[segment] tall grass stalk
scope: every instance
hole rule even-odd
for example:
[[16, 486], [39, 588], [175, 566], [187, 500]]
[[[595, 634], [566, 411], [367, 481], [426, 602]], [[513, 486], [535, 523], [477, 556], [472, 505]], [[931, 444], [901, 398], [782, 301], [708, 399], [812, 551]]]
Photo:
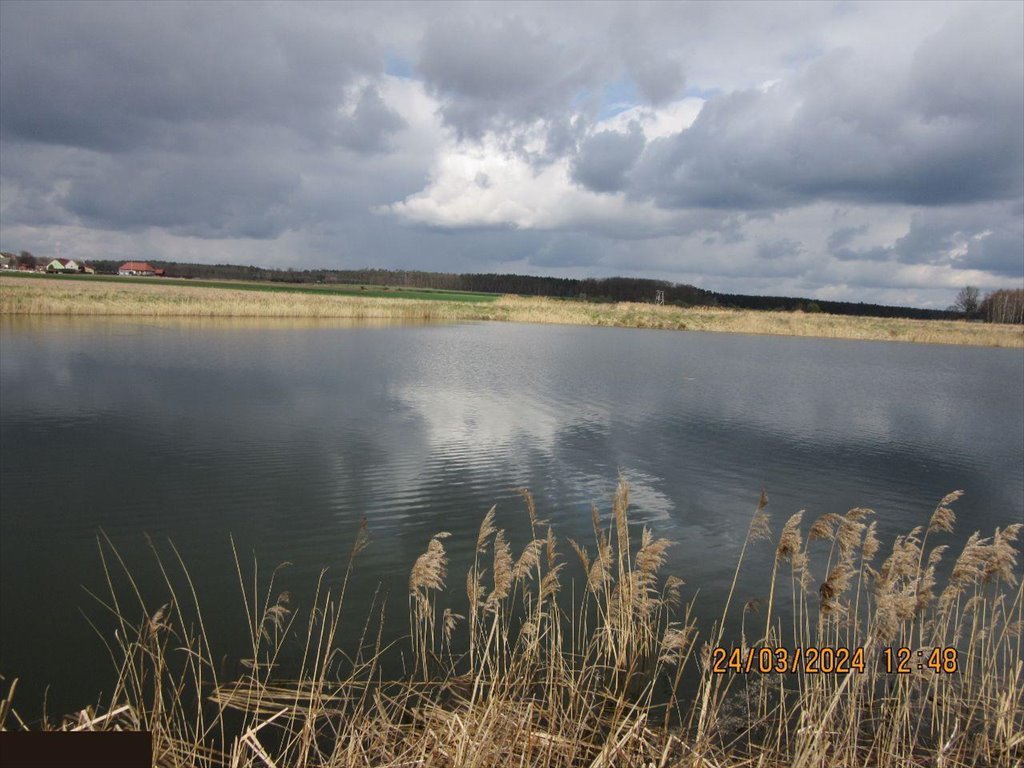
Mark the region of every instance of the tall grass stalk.
[[[1017, 563], [1019, 524], [972, 536], [952, 561], [941, 538], [953, 529], [958, 492], [942, 498], [928, 521], [882, 547], [870, 509], [824, 515], [805, 529], [801, 511], [780, 526], [765, 594], [743, 598], [739, 573], [770, 530], [764, 494], [753, 514], [723, 609], [702, 637], [692, 603], [681, 605], [682, 579], [663, 573], [670, 542], [630, 523], [628, 487], [621, 480], [607, 518], [594, 509], [592, 547], [569, 540], [573, 564], [563, 556], [561, 542], [524, 491], [531, 539], [515, 552], [493, 508], [482, 517], [464, 594], [448, 591], [447, 533], [432, 536], [410, 569], [408, 636], [384, 637], [384, 603], [375, 596], [355, 639], [340, 631], [347, 590], [368, 541], [365, 523], [357, 530], [340, 587], [329, 589], [322, 573], [307, 606], [275, 588], [276, 576], [233, 556], [250, 641], [240, 674], [227, 677], [215, 661], [194, 586], [177, 551], [169, 561], [153, 550], [167, 589], [156, 601], [145, 597], [111, 541], [100, 538], [100, 554], [109, 593], [97, 598], [116, 626], [108, 646], [117, 674], [111, 699], [51, 727], [85, 730], [149, 729], [154, 735], [155, 764], [174, 766], [626, 766], [776, 767], [1019, 766], [1024, 758], [1024, 648], [1024, 602]], [[830, 674], [807, 671], [717, 674], [715, 648], [805, 649], [854, 646], [864, 648], [864, 669]], [[958, 671], [936, 673], [915, 659], [904, 675], [885, 670], [886, 648], [956, 648]], [[27, 728], [12, 705], [16, 680], [0, 701], [0, 725]], [[397, 676], [388, 656], [399, 651], [411, 663]]]

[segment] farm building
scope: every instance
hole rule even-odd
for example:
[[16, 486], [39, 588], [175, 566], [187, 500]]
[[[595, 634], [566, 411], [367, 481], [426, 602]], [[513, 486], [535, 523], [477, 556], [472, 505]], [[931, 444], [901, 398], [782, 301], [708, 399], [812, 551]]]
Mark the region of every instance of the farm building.
[[50, 261], [45, 268], [47, 272], [79, 272], [80, 270], [78, 263], [70, 259], [61, 259], [57, 258]]
[[162, 276], [164, 270], [156, 269], [147, 262], [130, 261], [122, 264], [118, 270], [118, 275], [126, 276]]

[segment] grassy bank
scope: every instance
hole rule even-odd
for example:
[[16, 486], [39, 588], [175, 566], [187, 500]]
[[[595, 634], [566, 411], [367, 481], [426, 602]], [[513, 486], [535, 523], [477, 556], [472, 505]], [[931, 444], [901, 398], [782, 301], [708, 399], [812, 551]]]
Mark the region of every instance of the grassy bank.
[[236, 284], [198, 285], [194, 282], [159, 280], [149, 282], [124, 279], [113, 282], [71, 278], [34, 279], [0, 276], [0, 314], [105, 315], [183, 317], [238, 317], [373, 318], [441, 320], [485, 320], [687, 330], [1024, 348], [1024, 327], [955, 321], [895, 319], [706, 308], [685, 308], [628, 303], [592, 304], [578, 301], [509, 296], [480, 300], [481, 294], [456, 294], [432, 291], [428, 298], [411, 291], [396, 299], [396, 293], [382, 292], [373, 297], [366, 292], [316, 287], [308, 288]]
[[232, 280], [179, 279], [159, 277], [104, 275], [30, 273], [13, 272], [6, 276], [16, 279], [93, 283], [111, 283], [129, 286], [145, 285], [166, 286], [184, 286], [202, 289], [216, 288], [263, 293], [304, 294], [327, 296], [357, 296], [365, 298], [388, 298], [476, 302], [491, 302], [501, 297], [496, 294], [441, 289], [335, 284], [296, 284]]
[[407, 292], [397, 299], [398, 291], [375, 296], [371, 293], [333, 288], [273, 286], [134, 278], [95, 279], [58, 277], [49, 279], [2, 276], [0, 280], [0, 314], [25, 315], [74, 315], [205, 318], [220, 317], [249, 318], [351, 318], [460, 320], [486, 318], [499, 297], [493, 296], [486, 301], [478, 301], [479, 294], [472, 294], [473, 300], [453, 299], [451, 293], [434, 292], [426, 299], [423, 291]]
[[[593, 541], [584, 544], [560, 539], [523, 494], [532, 540], [514, 554], [493, 508], [482, 520], [468, 573], [449, 574], [445, 532], [431, 538], [408, 572], [408, 635], [382, 637], [384, 606], [375, 601], [357, 642], [339, 631], [346, 593], [358, 580], [358, 561], [370, 542], [365, 526], [354, 532], [349, 564], [336, 589], [317, 585], [303, 604], [275, 589], [273, 580], [234, 560], [250, 637], [244, 674], [226, 679], [212, 652], [196, 590], [176, 552], [159, 563], [166, 580], [165, 595], [141, 596], [109, 542], [101, 548], [111, 593], [101, 601], [116, 618], [117, 632], [109, 645], [118, 683], [110, 700], [51, 727], [84, 730], [144, 728], [154, 732], [155, 764], [174, 766], [547, 766], [800, 767], [1013, 766], [1024, 758], [1022, 595], [1016, 562], [1020, 524], [970, 539], [957, 557], [950, 559], [942, 540], [953, 528], [958, 491], [945, 497], [911, 532], [882, 544], [871, 510], [857, 509], [804, 522], [801, 512], [771, 524], [763, 495], [750, 521], [727, 598], [711, 621], [700, 622], [679, 599], [696, 588], [662, 572], [669, 541], [628, 523], [629, 489], [620, 482], [610, 515], [593, 514]], [[760, 596], [735, 593], [745, 556], [759, 546], [775, 551]], [[0, 705], [3, 727], [25, 728], [10, 691]], [[836, 668], [839, 655], [810, 657], [809, 648], [864, 649]], [[388, 679], [380, 660], [399, 649], [406, 673]], [[911, 662], [901, 669], [901, 653], [909, 648]]]
[[510, 319], [521, 322], [555, 323], [772, 335], [1004, 347], [1024, 347], [1024, 327], [963, 322], [844, 316], [820, 313], [756, 311], [698, 307], [686, 308], [629, 303], [606, 305], [544, 299], [505, 297], [498, 306], [508, 310]]

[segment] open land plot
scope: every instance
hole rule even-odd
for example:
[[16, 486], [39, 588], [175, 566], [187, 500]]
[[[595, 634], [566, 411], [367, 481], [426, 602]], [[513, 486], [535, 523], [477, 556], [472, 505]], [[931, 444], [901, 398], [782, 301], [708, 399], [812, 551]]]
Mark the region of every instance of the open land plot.
[[361, 291], [358, 286], [303, 286], [146, 278], [82, 278], [59, 276], [49, 279], [33, 279], [4, 275], [0, 282], [0, 314], [23, 315], [93, 315], [97, 316], [275, 318], [356, 318], [449, 320], [476, 319], [487, 316], [486, 307], [494, 305], [501, 296], [496, 295], [402, 289]]
[[403, 289], [369, 289], [329, 286], [281, 286], [270, 284], [128, 278], [115, 280], [67, 278], [35, 279], [6, 275], [0, 277], [0, 315], [87, 315], [110, 316], [320, 318], [362, 318], [471, 321], [486, 320], [739, 333], [1024, 348], [1024, 326], [949, 321], [843, 316], [822, 313], [772, 312], [702, 307], [681, 307], [636, 303], [591, 303], [575, 300]]
[[157, 277], [102, 275], [11, 273], [10, 277], [17, 279], [51, 280], [116, 283], [128, 285], [157, 285], [162, 287], [177, 285], [185, 285], [192, 288], [222, 288], [234, 290], [281, 293], [308, 293], [324, 295], [356, 295], [369, 298], [392, 298], [481, 302], [496, 301], [501, 294], [439, 289], [393, 286], [330, 284], [295, 284], [233, 280], [211, 280]]

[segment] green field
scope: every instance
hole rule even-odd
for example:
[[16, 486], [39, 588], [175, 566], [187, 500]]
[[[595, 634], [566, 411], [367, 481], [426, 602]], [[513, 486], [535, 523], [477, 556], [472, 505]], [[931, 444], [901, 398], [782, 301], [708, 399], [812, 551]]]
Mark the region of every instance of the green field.
[[382, 286], [367, 286], [336, 284], [326, 285], [288, 284], [223, 280], [202, 280], [160, 277], [126, 277], [111, 275], [102, 275], [27, 273], [10, 271], [3, 274], [14, 277], [68, 281], [77, 280], [92, 282], [114, 282], [126, 284], [146, 284], [182, 287], [213, 288], [248, 291], [283, 293], [302, 293], [353, 296], [372, 298], [386, 298], [470, 302], [475, 303], [496, 301], [500, 294], [421, 288]]

